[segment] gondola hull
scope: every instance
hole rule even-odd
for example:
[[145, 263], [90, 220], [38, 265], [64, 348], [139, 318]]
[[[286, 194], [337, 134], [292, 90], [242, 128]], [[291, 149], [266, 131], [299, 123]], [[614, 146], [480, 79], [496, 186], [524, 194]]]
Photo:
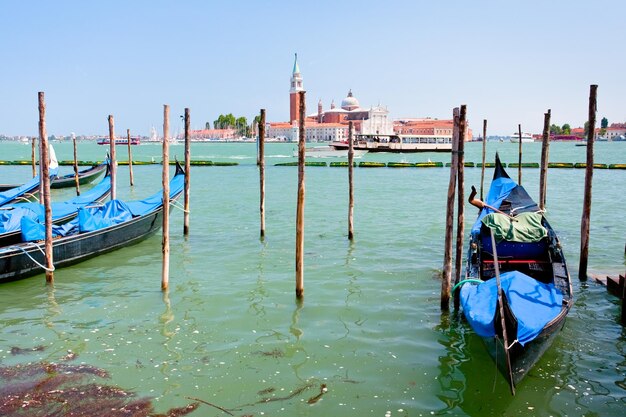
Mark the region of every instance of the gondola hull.
[[[161, 227], [162, 207], [154, 212], [108, 228], [91, 232], [61, 238], [53, 240], [53, 262], [56, 269], [78, 263], [101, 254], [137, 243], [147, 238], [156, 232]], [[10, 281], [29, 277], [44, 272], [42, 265], [46, 264], [43, 252], [43, 243], [30, 245], [23, 251], [16, 246], [0, 249], [0, 282]]]
[[[83, 171], [79, 171], [78, 175], [79, 179], [79, 184], [81, 185], [89, 183], [93, 181], [106, 171], [107, 165], [108, 164], [104, 163], [99, 165], [95, 165], [90, 168]], [[75, 174], [69, 174], [64, 176], [54, 178], [51, 182], [50, 187], [55, 189], [64, 188], [74, 187], [76, 183]]]

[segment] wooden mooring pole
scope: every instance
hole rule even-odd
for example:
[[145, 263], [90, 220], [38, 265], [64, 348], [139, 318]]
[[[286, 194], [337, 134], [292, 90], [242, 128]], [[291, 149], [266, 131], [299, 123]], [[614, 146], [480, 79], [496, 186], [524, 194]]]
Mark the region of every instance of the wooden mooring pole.
[[305, 91], [299, 91], [299, 132], [298, 155], [298, 186], [297, 201], [296, 224], [296, 295], [297, 299], [303, 298], [304, 290], [304, 278], [303, 274], [304, 262], [304, 217], [305, 195], [305, 141], [306, 137], [305, 132]]
[[111, 180], [111, 200], [115, 200], [117, 196], [116, 191], [116, 174], [117, 170], [116, 159], [116, 152], [114, 126], [114, 119], [113, 115], [109, 115], [108, 118], [109, 129], [110, 151], [110, 160], [111, 164], [110, 168]]
[[129, 178], [130, 182], [130, 186], [134, 186], [133, 166], [132, 153], [131, 146], [131, 142], [130, 129], [127, 129], [128, 153]]
[[541, 156], [539, 194], [539, 206], [540, 210], [545, 210], [547, 187], [547, 171], [549, 160], [549, 133], [551, 114], [551, 110], [549, 109], [544, 115], [544, 124], [542, 140], [542, 151]]
[[78, 170], [77, 149], [76, 139], [74, 136], [73, 141], [73, 165], [75, 182], [76, 194], [78, 197], [80, 194], [80, 187]]
[[185, 168], [184, 191], [184, 210], [183, 229], [183, 233], [186, 237], [189, 233], [189, 224], [190, 202], [190, 169], [191, 163], [190, 158], [190, 112], [189, 108], [185, 108], [184, 113], [184, 124], [185, 146]]
[[521, 124], [518, 124], [518, 133], [519, 137], [518, 152], [518, 184], [522, 186], [522, 135]]
[[[466, 105], [461, 105], [459, 121], [459, 129], [457, 149], [458, 158], [457, 179], [457, 223], [456, 246], [455, 261], [454, 282], [455, 286], [461, 279], [464, 230], [464, 207], [465, 203], [464, 192], [464, 146], [467, 128]], [[459, 297], [455, 297], [454, 302], [455, 309], [459, 308]]]
[[354, 170], [353, 164], [354, 159], [353, 136], [353, 122], [349, 120], [348, 139], [349, 144], [348, 159], [348, 169], [349, 191], [349, 199], [348, 222], [348, 239], [353, 241], [354, 233], [353, 217], [354, 209], [354, 193], [353, 174]]
[[480, 195], [480, 199], [483, 200], [484, 175], [485, 174], [486, 152], [486, 139], [487, 125], [487, 121], [485, 118], [483, 121], [483, 132], [482, 155], [482, 163], [481, 174]]
[[162, 227], [162, 275], [161, 288], [164, 292], [169, 286], [169, 254], [170, 250], [169, 239], [169, 160], [169, 105], [164, 105], [163, 141], [162, 178], [162, 182], [163, 194], [162, 198], [163, 204]]
[[449, 311], [449, 304], [451, 284], [453, 238], [454, 216], [454, 207], [456, 184], [458, 164], [459, 123], [459, 108], [454, 108], [453, 113], [454, 124], [453, 133], [451, 158], [450, 177], [447, 197], [446, 214], [446, 227], [445, 232], [444, 255], [443, 272], [441, 292], [441, 311]]
[[265, 123], [266, 113], [265, 109], [260, 109], [260, 119], [258, 123], [258, 157], [259, 175], [260, 197], [260, 237], [262, 241], [265, 236], [265, 158], [264, 154], [265, 132]]
[[582, 215], [581, 224], [581, 242], [579, 266], [579, 280], [583, 281], [587, 281], [588, 252], [589, 248], [590, 218], [590, 213], [592, 201], [592, 185], [594, 156], [593, 151], [595, 136], [596, 115], [597, 107], [597, 85], [590, 85], [589, 108], [589, 113], [587, 139], [586, 168], [585, 173], [585, 183]]
[[48, 147], [48, 142], [45, 119], [45, 111], [46, 109], [44, 96], [44, 92], [38, 92], [39, 121], [40, 159], [41, 170], [40, 185], [42, 198], [44, 206], [45, 218], [45, 275], [47, 283], [53, 283], [54, 279], [52, 228], [51, 197], [50, 192], [49, 160]]
[[36, 149], [36, 138], [33, 137], [31, 140], [31, 156], [32, 172], [33, 178], [37, 175], [36, 162], [35, 147]]

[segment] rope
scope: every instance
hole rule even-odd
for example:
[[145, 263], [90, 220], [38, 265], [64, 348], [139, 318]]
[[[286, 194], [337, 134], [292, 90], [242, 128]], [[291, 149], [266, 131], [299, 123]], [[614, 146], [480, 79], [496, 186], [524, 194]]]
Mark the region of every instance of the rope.
[[[47, 267], [43, 265], [31, 256], [23, 247], [19, 246], [10, 246], [9, 249], [15, 249], [19, 250], [29, 257], [33, 262], [46, 271], [51, 272], [55, 271], [55, 268], [53, 264], [52, 268], [47, 268]], [[33, 245], [45, 256], [45, 252], [37, 243], [33, 242], [30, 243]]]
[[190, 213], [190, 210], [185, 210], [183, 205], [176, 200], [170, 200], [170, 206], [172, 206], [184, 212], [185, 213]]

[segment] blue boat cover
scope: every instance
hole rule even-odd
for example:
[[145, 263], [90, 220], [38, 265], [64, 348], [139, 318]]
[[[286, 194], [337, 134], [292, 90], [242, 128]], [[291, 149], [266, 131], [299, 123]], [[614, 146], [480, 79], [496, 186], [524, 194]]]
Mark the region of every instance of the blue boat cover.
[[[18, 187], [13, 188], [0, 193], [0, 206], [3, 206], [17, 198], [29, 193], [35, 189], [39, 187], [40, 181], [39, 176], [36, 176], [29, 181], [22, 185]], [[58, 169], [52, 169], [52, 167], [49, 171], [49, 175], [51, 179], [57, 175]]]
[[[99, 199], [109, 191], [111, 187], [110, 176], [106, 176], [96, 185], [83, 194], [65, 202], [53, 202], [51, 206], [53, 221], [66, 217], [77, 212], [79, 208], [93, 203]], [[39, 203], [17, 203], [10, 205], [11, 209], [0, 210], [0, 234], [19, 230], [21, 226], [21, 217], [25, 215], [32, 218], [37, 218], [42, 224], [45, 220], [44, 206]]]
[[[511, 178], [507, 177], [494, 178], [491, 184], [485, 203], [497, 209], [499, 208], [504, 200], [517, 185]], [[470, 232], [474, 235], [479, 235], [483, 217], [494, 211], [486, 207], [481, 210], [481, 211]]]
[[83, 208], [79, 209], [78, 214], [78, 226], [81, 233], [93, 231], [119, 224], [127, 221], [133, 218], [132, 214], [126, 203], [120, 200], [111, 200], [103, 205], [95, 207]]
[[[127, 221], [135, 217], [147, 214], [162, 207], [162, 190], [143, 200], [124, 203], [119, 200], [112, 200], [101, 206], [87, 208], [83, 207], [79, 209], [77, 218], [62, 225], [57, 226], [53, 225], [52, 230], [53, 237], [68, 236], [74, 234], [97, 230]], [[22, 241], [36, 241], [45, 239], [45, 231], [44, 220], [40, 219], [34, 220], [24, 216], [21, 223]], [[170, 182], [170, 198], [181, 193], [184, 185], [184, 174], [174, 175]]]
[[[537, 337], [547, 323], [554, 319], [561, 312], [563, 296], [560, 291], [552, 284], [544, 284], [518, 271], [509, 271], [501, 274], [501, 285], [510, 307], [518, 322], [518, 331], [514, 338], [523, 346]], [[494, 278], [479, 284], [466, 284], [461, 287], [460, 298], [464, 314], [470, 325], [477, 334], [483, 337], [491, 337], [495, 336], [494, 322], [497, 308], [497, 290], [496, 279]]]

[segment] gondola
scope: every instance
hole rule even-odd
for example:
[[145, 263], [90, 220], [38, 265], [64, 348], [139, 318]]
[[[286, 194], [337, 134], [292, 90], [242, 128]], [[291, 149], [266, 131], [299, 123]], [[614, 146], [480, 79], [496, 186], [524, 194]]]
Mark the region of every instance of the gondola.
[[549, 347], [560, 330], [573, 303], [571, 280], [558, 236], [536, 204], [524, 189], [509, 177], [496, 154], [495, 173], [485, 202], [475, 199], [476, 191], [473, 186], [469, 202], [481, 209], [478, 217], [471, 231], [465, 279], [455, 286], [454, 292], [460, 299], [463, 313], [473, 330], [485, 341], [490, 353], [509, 382], [512, 391]]
[[[81, 185], [89, 183], [95, 180], [99, 176], [107, 170], [108, 163], [106, 161], [98, 165], [94, 165], [86, 169], [79, 171], [78, 174], [79, 184]], [[61, 188], [74, 187], [76, 183], [75, 174], [71, 173], [63, 176], [57, 176], [52, 179], [50, 187], [56, 189]]]
[[[79, 181], [79, 185], [81, 185], [93, 182], [96, 178], [106, 171], [107, 163], [103, 161], [103, 163], [95, 165], [78, 172]], [[55, 173], [53, 177], [51, 175], [51, 188], [57, 189], [62, 188], [75, 187], [75, 174], [73, 173], [62, 176], [59, 176]], [[6, 191], [12, 188], [20, 187], [16, 184], [0, 184], [0, 191]]]
[[[99, 207], [80, 208], [77, 218], [62, 225], [53, 227], [53, 260], [55, 269], [78, 263], [101, 254], [140, 242], [156, 232], [161, 225], [162, 212], [163, 208], [162, 191], [143, 200], [126, 202], [112, 200]], [[22, 221], [22, 235], [23, 243], [0, 248], [0, 282], [20, 279], [44, 272], [44, 257], [42, 240], [44, 235], [44, 224], [25, 217]], [[175, 175], [170, 182], [170, 204], [179, 197], [183, 190], [184, 180], [184, 171], [177, 161]]]
[[[28, 203], [17, 203], [3, 206], [0, 210], [0, 247], [15, 244], [21, 242], [21, 221], [22, 217], [27, 216], [43, 219], [44, 213], [43, 205], [39, 203], [30, 202]], [[64, 202], [52, 202], [51, 206], [52, 220], [54, 224], [62, 224], [77, 216], [79, 208], [95, 204], [103, 201], [110, 195], [111, 187], [111, 178], [108, 169], [108, 163], [104, 165], [107, 170], [105, 177], [96, 185], [79, 196]]]

